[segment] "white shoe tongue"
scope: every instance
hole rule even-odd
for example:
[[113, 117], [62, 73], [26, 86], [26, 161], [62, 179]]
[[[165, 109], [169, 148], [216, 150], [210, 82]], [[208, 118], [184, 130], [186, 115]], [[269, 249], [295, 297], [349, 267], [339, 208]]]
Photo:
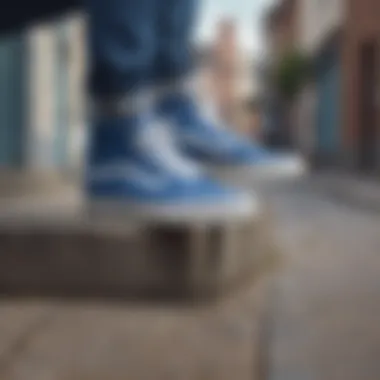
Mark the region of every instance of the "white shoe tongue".
[[154, 160], [156, 164], [160, 166], [163, 171], [171, 174], [176, 177], [192, 180], [200, 177], [203, 173], [200, 167], [182, 155], [176, 146], [174, 137], [167, 125], [160, 122], [155, 122], [144, 129], [140, 136], [139, 148], [143, 150], [146, 155]]
[[199, 104], [198, 106], [200, 110], [202, 115], [208, 122], [212, 128], [222, 128], [223, 124], [218, 114], [216, 106], [211, 102], [210, 102], [203, 104]]

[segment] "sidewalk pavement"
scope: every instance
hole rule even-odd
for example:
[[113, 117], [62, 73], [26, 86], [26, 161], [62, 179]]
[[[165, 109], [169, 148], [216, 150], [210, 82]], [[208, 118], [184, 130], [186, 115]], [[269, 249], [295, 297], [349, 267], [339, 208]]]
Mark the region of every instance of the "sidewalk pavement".
[[[380, 330], [378, 321], [380, 317], [380, 258], [379, 254], [380, 240], [379, 231], [380, 213], [372, 213], [358, 207], [341, 207], [341, 202], [330, 199], [311, 187], [319, 185], [317, 178], [310, 178], [272, 197], [277, 235], [283, 254], [283, 267], [276, 279], [275, 288], [277, 292], [272, 310], [272, 326], [269, 344], [269, 380], [371, 380], [380, 378], [380, 364], [378, 359], [380, 350]], [[355, 181], [341, 180], [336, 176], [338, 185], [356, 183]], [[320, 178], [320, 184], [325, 182]]]

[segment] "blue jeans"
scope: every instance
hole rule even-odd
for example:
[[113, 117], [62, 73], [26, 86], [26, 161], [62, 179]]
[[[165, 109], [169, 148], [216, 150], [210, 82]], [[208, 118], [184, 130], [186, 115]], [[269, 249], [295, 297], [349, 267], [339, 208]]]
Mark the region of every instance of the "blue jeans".
[[89, 17], [89, 47], [90, 93], [97, 98], [120, 96], [133, 92], [146, 85], [170, 82], [185, 75], [191, 66], [190, 38], [196, 9], [196, 0], [85, 0]]

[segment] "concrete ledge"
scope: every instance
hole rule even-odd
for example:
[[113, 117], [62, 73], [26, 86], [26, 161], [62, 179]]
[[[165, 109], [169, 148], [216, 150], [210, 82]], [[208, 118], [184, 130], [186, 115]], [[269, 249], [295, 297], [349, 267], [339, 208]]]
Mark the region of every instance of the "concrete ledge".
[[62, 296], [100, 296], [131, 297], [154, 296], [206, 297], [218, 295], [253, 275], [271, 253], [268, 247], [274, 242], [267, 236], [268, 228], [264, 215], [242, 222], [227, 222], [217, 225], [172, 226], [141, 224], [132, 224], [127, 221], [102, 221], [89, 218], [83, 210], [81, 200], [71, 194], [67, 197], [49, 198], [21, 198], [17, 201], [3, 203], [0, 209], [0, 289], [3, 294]]

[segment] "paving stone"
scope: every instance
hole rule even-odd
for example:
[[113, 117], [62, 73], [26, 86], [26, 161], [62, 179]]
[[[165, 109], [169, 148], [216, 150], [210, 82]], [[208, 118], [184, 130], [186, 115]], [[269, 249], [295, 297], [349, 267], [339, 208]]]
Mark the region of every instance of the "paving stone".
[[169, 306], [121, 304], [42, 304], [41, 309], [48, 308], [52, 316], [49, 324], [37, 334], [29, 339], [15, 357], [0, 369], [0, 380], [114, 380], [137, 379], [220, 380], [236, 378], [253, 380], [255, 373], [255, 357], [257, 353], [260, 308], [265, 298], [266, 280], [260, 284], [256, 283], [217, 303], [191, 308]]

